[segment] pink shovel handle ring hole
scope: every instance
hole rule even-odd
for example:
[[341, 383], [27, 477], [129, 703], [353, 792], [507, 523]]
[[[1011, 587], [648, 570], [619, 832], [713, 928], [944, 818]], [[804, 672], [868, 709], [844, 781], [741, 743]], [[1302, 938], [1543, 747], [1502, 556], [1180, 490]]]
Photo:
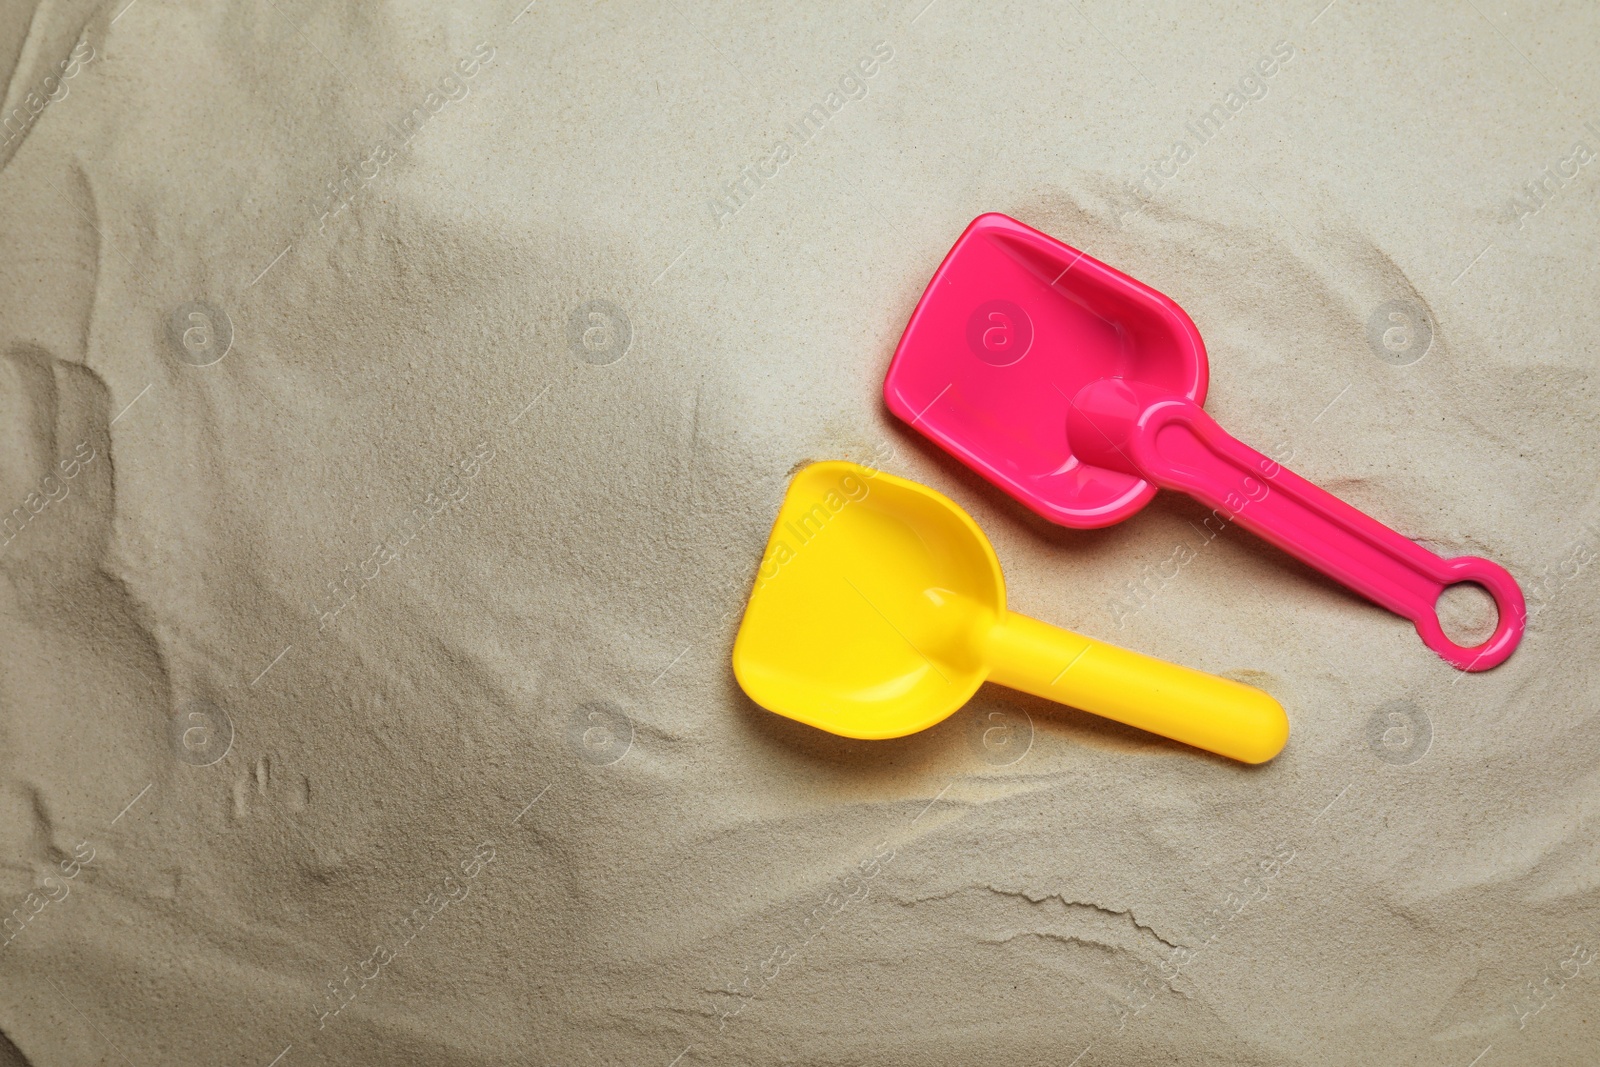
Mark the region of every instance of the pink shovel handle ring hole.
[[1438, 613], [1438, 598], [1427, 612], [1415, 621], [1416, 628], [1424, 643], [1452, 665], [1464, 671], [1473, 672], [1488, 670], [1507, 659], [1519, 644], [1526, 626], [1526, 606], [1520, 588], [1510, 573], [1494, 562], [1478, 557], [1459, 557], [1444, 562], [1443, 584], [1439, 594], [1458, 584], [1469, 583], [1482, 588], [1493, 600], [1498, 616], [1498, 622], [1492, 635], [1479, 646], [1469, 647], [1454, 642], [1444, 632]]

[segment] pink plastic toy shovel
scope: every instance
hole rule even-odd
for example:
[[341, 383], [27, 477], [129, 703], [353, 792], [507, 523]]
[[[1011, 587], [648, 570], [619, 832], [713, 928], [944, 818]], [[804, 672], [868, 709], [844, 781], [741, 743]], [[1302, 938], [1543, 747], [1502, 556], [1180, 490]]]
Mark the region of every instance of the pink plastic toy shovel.
[[[940, 266], [910, 319], [885, 379], [885, 399], [894, 413], [1039, 514], [1061, 525], [1085, 528], [1106, 526], [1131, 516], [1153, 497], [1157, 485], [1187, 493], [1374, 602], [1412, 621], [1424, 642], [1450, 664], [1467, 671], [1486, 670], [1504, 661], [1519, 644], [1527, 616], [1522, 592], [1506, 569], [1481, 557], [1440, 558], [1233, 438], [1201, 409], [1208, 381], [1205, 348], [1195, 325], [1175, 302], [1130, 277], [1002, 214], [984, 214], [972, 222]], [[1440, 625], [1436, 605], [1446, 586], [1476, 582], [1493, 597], [1500, 617], [1492, 637], [1474, 649], [1450, 641]]]

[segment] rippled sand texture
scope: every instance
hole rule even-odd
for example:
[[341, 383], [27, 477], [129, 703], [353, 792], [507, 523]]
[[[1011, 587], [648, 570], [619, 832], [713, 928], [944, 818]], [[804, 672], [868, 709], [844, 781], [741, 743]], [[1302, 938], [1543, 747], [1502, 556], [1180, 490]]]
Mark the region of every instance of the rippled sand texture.
[[[1595, 246], [1600, 182], [1600, 11], [1583, 5], [1121, 4], [639, 4], [112, 0], [0, 9], [0, 656], [0, 1064], [1060, 1064], [1562, 1064], [1593, 1053], [1600, 996], [1600, 770]], [[971, 217], [1004, 211], [1144, 280], [1183, 304], [1211, 350], [1210, 412], [1240, 437], [1436, 551], [1499, 559], [1522, 580], [1535, 614], [1522, 650], [1501, 669], [1463, 677], [1429, 654], [1407, 625], [1235, 528], [1210, 537], [1203, 506], [1167, 493], [1122, 526], [1087, 533], [1044, 525], [889, 417], [878, 390], [901, 329], [937, 263]], [[848, 742], [768, 714], [737, 690], [728, 659], [743, 600], [790, 472], [825, 457], [866, 461], [951, 494], [992, 536], [1017, 609], [1145, 652], [1266, 687], [1289, 708], [1294, 734], [1279, 760], [1249, 769], [993, 686], [940, 728], [896, 742]], [[1485, 622], [1471, 599], [1448, 607], [1458, 631]]]

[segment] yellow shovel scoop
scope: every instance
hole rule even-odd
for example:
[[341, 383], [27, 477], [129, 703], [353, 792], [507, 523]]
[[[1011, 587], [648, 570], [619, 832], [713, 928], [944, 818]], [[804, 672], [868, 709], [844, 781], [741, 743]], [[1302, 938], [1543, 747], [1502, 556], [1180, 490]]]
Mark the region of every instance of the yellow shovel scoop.
[[733, 670], [753, 701], [773, 711], [838, 735], [871, 739], [899, 737], [930, 727], [958, 710], [987, 679], [1249, 763], [1271, 760], [1288, 740], [1288, 720], [1282, 706], [1261, 690], [1108, 645], [1006, 610], [1003, 576], [994, 550], [972, 519], [946, 497], [916, 483], [846, 462], [809, 465], [792, 480], [776, 522], [733, 649]]

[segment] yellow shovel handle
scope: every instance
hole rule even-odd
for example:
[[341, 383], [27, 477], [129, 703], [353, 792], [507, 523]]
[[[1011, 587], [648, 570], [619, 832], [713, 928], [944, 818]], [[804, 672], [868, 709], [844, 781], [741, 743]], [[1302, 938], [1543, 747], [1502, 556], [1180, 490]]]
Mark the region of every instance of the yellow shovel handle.
[[1155, 659], [1073, 633], [1012, 612], [1003, 613], [993, 629], [990, 650], [992, 681], [1248, 763], [1262, 763], [1276, 756], [1288, 739], [1288, 720], [1285, 711], [1270, 695], [1256, 688]]

